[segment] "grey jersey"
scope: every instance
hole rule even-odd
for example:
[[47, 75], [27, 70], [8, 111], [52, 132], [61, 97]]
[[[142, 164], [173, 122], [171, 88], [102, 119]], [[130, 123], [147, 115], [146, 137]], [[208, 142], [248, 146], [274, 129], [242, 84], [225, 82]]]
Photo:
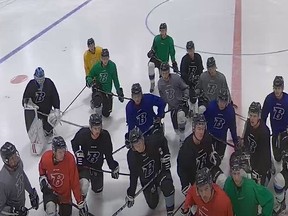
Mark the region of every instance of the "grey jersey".
[[229, 91], [226, 79], [224, 75], [220, 72], [216, 71], [216, 75], [213, 77], [210, 75], [208, 71], [206, 71], [201, 74], [197, 88], [203, 91], [205, 95], [209, 100], [210, 101], [217, 99], [220, 89], [224, 89], [222, 88], [228, 89], [228, 91]]
[[2, 216], [1, 211], [10, 212], [10, 207], [16, 207], [25, 206], [25, 189], [28, 193], [32, 193], [32, 188], [30, 183], [23, 169], [23, 163], [20, 161], [19, 167], [15, 171], [11, 172], [4, 166], [6, 165], [3, 166], [0, 172], [0, 215]]
[[168, 81], [164, 81], [164, 79], [160, 78], [158, 82], [158, 88], [160, 96], [167, 104], [168, 102], [169, 109], [174, 108], [178, 108], [178, 107], [182, 102], [182, 97], [189, 98], [189, 86], [185, 84], [181, 77], [178, 75], [174, 74], [170, 74], [170, 77]]

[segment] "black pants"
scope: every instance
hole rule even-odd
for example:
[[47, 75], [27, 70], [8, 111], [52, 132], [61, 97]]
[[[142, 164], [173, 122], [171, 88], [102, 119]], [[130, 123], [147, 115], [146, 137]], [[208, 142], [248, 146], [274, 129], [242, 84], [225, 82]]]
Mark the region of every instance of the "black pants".
[[184, 105], [182, 106], [178, 106], [180, 107], [171, 110], [170, 115], [173, 127], [175, 130], [178, 129], [178, 123], [177, 114], [179, 110], [183, 110], [185, 114], [186, 117], [187, 115], [189, 110], [189, 106], [188, 105]]
[[52, 193], [45, 194], [44, 192], [43, 197], [44, 210], [46, 211], [46, 205], [47, 203], [52, 201], [54, 203], [59, 206], [59, 210], [58, 212], [59, 216], [71, 216], [72, 214], [72, 205], [70, 204], [63, 203], [59, 203], [58, 197], [54, 193], [50, 192]]
[[226, 149], [226, 144], [222, 143], [222, 142], [217, 140], [213, 138], [212, 139], [212, 143], [214, 147], [214, 149], [218, 154], [221, 159], [223, 159]]
[[278, 136], [274, 135], [272, 137], [272, 147], [274, 158], [277, 162], [280, 162], [281, 160], [282, 154], [283, 149], [284, 151], [283, 145], [282, 147], [278, 141], [277, 142]]
[[45, 133], [45, 135], [52, 133], [53, 129], [53, 127], [49, 124], [47, 120], [47, 116], [44, 116], [40, 114], [38, 114], [38, 118], [42, 120], [43, 124], [43, 128]]
[[91, 170], [87, 168], [79, 168], [78, 166], [79, 174], [79, 179], [84, 178], [91, 182], [91, 187], [93, 192], [98, 193], [102, 192], [103, 190], [103, 174], [102, 172], [98, 172]]
[[92, 99], [94, 106], [94, 108], [99, 107], [102, 105], [102, 115], [105, 117], [109, 117], [109, 116], [112, 111], [113, 101], [113, 96], [109, 94], [106, 94], [97, 90], [97, 89], [92, 87]]

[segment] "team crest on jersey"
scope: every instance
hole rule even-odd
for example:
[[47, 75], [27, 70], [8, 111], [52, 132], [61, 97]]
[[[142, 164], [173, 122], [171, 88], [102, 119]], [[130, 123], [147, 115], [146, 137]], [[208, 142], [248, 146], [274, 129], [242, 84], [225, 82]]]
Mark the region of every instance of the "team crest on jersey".
[[45, 92], [41, 91], [37, 91], [35, 94], [35, 102], [36, 104], [39, 103], [43, 102], [45, 98], [46, 95]]
[[253, 134], [249, 134], [248, 137], [247, 137], [250, 149], [250, 152], [253, 153], [254, 153], [257, 146], [257, 144], [255, 140], [255, 138]]
[[62, 173], [52, 173], [51, 176], [52, 185], [57, 188], [61, 187], [63, 185], [64, 181], [64, 174]]
[[142, 166], [142, 171], [144, 174], [144, 178], [148, 178], [154, 173], [155, 167], [155, 160], [150, 160], [149, 162]]
[[204, 153], [199, 153], [199, 155], [196, 159], [196, 164], [197, 170], [198, 170], [202, 169], [205, 165], [207, 161], [207, 152], [202, 152]]
[[100, 155], [100, 152], [98, 151], [88, 151], [87, 157], [87, 161], [93, 164], [97, 162]]

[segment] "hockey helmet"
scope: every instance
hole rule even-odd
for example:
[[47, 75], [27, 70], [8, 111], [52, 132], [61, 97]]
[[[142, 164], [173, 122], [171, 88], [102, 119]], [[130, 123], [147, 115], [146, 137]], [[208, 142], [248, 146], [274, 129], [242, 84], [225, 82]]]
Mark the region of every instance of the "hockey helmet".
[[196, 176], [196, 178], [195, 182], [197, 187], [202, 186], [207, 184], [211, 185], [213, 183], [212, 176], [210, 170], [206, 167], [203, 168], [197, 171]]
[[42, 85], [44, 83], [45, 79], [45, 75], [44, 71], [41, 67], [37, 67], [35, 70], [34, 74], [34, 78], [39, 85]]
[[57, 136], [53, 138], [52, 143], [52, 148], [53, 152], [55, 152], [59, 149], [67, 149], [67, 146], [65, 140], [64, 141], [63, 137], [59, 136]]
[[16, 153], [16, 154], [20, 155], [19, 154], [16, 148], [12, 143], [8, 142], [6, 142], [1, 148], [0, 150], [2, 159], [5, 164], [8, 165], [9, 161], [9, 159], [12, 155]]
[[209, 57], [207, 60], [207, 68], [210, 68], [216, 66], [216, 62], [214, 58], [215, 57]]
[[136, 143], [141, 139], [143, 138], [143, 134], [139, 128], [137, 127], [133, 128], [129, 133], [129, 141], [131, 145], [131, 148], [135, 142]]
[[189, 50], [190, 49], [194, 49], [195, 48], [194, 43], [193, 41], [188, 41], [186, 45], [186, 49]]
[[166, 29], [167, 29], [167, 24], [165, 23], [161, 23], [159, 27], [159, 30]]
[[259, 115], [260, 117], [261, 113], [261, 104], [258, 102], [254, 102], [254, 101], [250, 104], [249, 109], [249, 111], [247, 112], [251, 113], [255, 113]]
[[93, 44], [95, 44], [94, 39], [93, 38], [89, 38], [87, 41], [87, 46], [89, 46]]
[[283, 89], [284, 85], [284, 81], [282, 76], [276, 76], [274, 79], [273, 83], [273, 87], [282, 87]]
[[109, 57], [109, 53], [108, 49], [104, 48], [106, 49], [102, 49], [101, 56], [104, 57]]
[[278, 194], [279, 194], [283, 193], [285, 186], [285, 179], [281, 172], [279, 174], [278, 172], [274, 178], [273, 184], [275, 192]]
[[138, 83], [134, 83], [131, 88], [131, 94], [140, 94], [141, 93], [142, 95], [142, 88], [140, 84]]
[[102, 116], [100, 114], [96, 113], [92, 114], [91, 114], [89, 119], [89, 123], [90, 127], [97, 126], [101, 126], [102, 124]]
[[206, 120], [204, 115], [202, 114], [196, 113], [193, 117], [192, 127], [194, 131], [197, 125], [201, 125], [206, 126]]
[[170, 67], [168, 63], [161, 63], [160, 67], [160, 71], [169, 71], [170, 69]]
[[229, 100], [229, 94], [228, 89], [224, 88], [220, 89], [218, 96], [218, 99], [224, 101], [228, 102]]
[[230, 168], [233, 171], [238, 171], [242, 168], [241, 165], [241, 157], [240, 153], [236, 151], [237, 152], [234, 152], [231, 154], [229, 162]]

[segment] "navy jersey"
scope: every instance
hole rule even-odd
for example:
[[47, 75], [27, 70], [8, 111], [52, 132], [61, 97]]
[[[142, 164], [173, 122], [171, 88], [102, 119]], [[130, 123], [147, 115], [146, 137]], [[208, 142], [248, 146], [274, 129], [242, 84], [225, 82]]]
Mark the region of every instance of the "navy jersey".
[[220, 110], [218, 105], [217, 100], [212, 100], [209, 104], [206, 111], [204, 112], [205, 118], [207, 122], [207, 128], [210, 133], [217, 138], [226, 141], [227, 137], [227, 132], [229, 128], [232, 136], [232, 138], [234, 143], [237, 143], [238, 139], [237, 140], [236, 123], [235, 111], [232, 104], [230, 102], [228, 105], [224, 110]]
[[285, 130], [288, 124], [288, 94], [284, 92], [282, 97], [279, 101], [276, 97], [273, 91], [266, 97], [263, 105], [261, 117], [264, 122], [266, 123], [267, 118], [270, 113], [270, 120], [272, 132], [272, 134], [277, 136], [277, 135]]
[[[126, 122], [128, 126], [128, 132], [134, 128], [136, 125], [143, 133], [146, 131], [153, 125], [154, 119], [154, 118], [158, 117], [163, 118], [164, 116], [165, 102], [158, 96], [151, 94], [143, 94], [143, 96], [140, 104], [136, 105], [134, 101], [130, 100], [126, 106]], [[153, 109], [154, 105], [155, 106], [159, 109], [157, 109], [157, 113], [156, 115]]]
[[140, 177], [140, 181], [145, 184], [149, 181], [158, 173], [161, 168], [161, 163], [160, 158], [168, 153], [170, 155], [166, 137], [161, 134], [153, 134], [145, 138], [145, 150], [142, 154], [129, 148], [127, 155], [128, 166], [130, 171], [130, 185], [127, 191], [127, 195], [134, 197], [137, 186], [138, 177]]
[[181, 62], [180, 67], [181, 76], [185, 83], [191, 87], [195, 88], [196, 84], [197, 85], [199, 78], [202, 73], [204, 68], [203, 67], [202, 59], [199, 53], [194, 53], [194, 58], [192, 59], [188, 53], [182, 58]]
[[74, 138], [71, 140], [72, 148], [74, 153], [80, 149], [80, 147], [84, 154], [83, 166], [87, 166], [92, 168], [101, 170], [104, 160], [104, 154], [106, 159], [106, 160], [110, 169], [113, 170], [118, 166], [118, 162], [117, 162], [113, 159], [112, 152], [113, 150], [112, 143], [110, 135], [108, 131], [103, 129], [102, 130], [98, 138], [94, 140], [91, 136], [91, 132], [89, 128], [81, 128], [76, 134]]
[[45, 113], [45, 114], [49, 114], [53, 106], [55, 110], [56, 109], [60, 109], [60, 102], [59, 95], [55, 86], [52, 80], [48, 78], [45, 78], [42, 89], [39, 86], [35, 79], [30, 80], [26, 87], [26, 88], [23, 95], [22, 106], [25, 98], [31, 98], [33, 103], [35, 103], [38, 107], [39, 105], [39, 111]]

